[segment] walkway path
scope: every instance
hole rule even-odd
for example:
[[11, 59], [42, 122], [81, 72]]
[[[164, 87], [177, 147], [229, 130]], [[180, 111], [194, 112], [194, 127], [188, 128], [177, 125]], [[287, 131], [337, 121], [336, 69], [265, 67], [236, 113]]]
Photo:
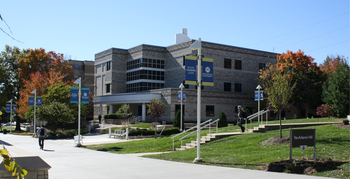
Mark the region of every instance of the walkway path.
[[[31, 153], [39, 156], [44, 160], [52, 167], [49, 171], [49, 179], [75, 179], [79, 178], [88, 179], [109, 179], [114, 178], [137, 179], [147, 178], [158, 179], [198, 178], [205, 179], [210, 179], [217, 178], [224, 179], [241, 178], [248, 179], [252, 178], [267, 179], [292, 179], [296, 178], [301, 179], [324, 178], [301, 175], [290, 174], [233, 168], [174, 162], [154, 159], [144, 158], [131, 155], [109, 153], [74, 147], [74, 143], [72, 139], [62, 140], [45, 140], [44, 150], [40, 150], [38, 144], [38, 140], [32, 137], [6, 134], [7, 135], [0, 134], [0, 140]], [[108, 135], [98, 135], [94, 136], [84, 136], [83, 141], [84, 145], [89, 144], [122, 142], [126, 140], [120, 139], [108, 138]]]

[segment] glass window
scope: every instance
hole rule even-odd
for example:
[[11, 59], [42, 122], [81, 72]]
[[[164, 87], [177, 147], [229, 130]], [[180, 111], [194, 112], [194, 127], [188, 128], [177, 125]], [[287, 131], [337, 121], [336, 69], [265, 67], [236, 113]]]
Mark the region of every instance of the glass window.
[[235, 83], [235, 92], [241, 92], [242, 90], [242, 84], [240, 83]]
[[225, 58], [224, 61], [224, 68], [228, 68], [231, 69], [231, 59], [229, 59]]
[[231, 91], [231, 83], [224, 83], [224, 91]]
[[106, 84], [106, 93], [110, 93], [110, 84]]
[[80, 66], [79, 65], [75, 65], [73, 66], [74, 70], [79, 70]]
[[264, 69], [265, 69], [266, 65], [265, 63], [259, 63], [259, 70]]
[[106, 70], [109, 71], [111, 67], [111, 62], [107, 62], [106, 66]]
[[206, 116], [212, 117], [213, 115], [214, 117], [214, 106], [206, 106]]
[[242, 61], [240, 60], [235, 60], [235, 69], [240, 70], [242, 70]]

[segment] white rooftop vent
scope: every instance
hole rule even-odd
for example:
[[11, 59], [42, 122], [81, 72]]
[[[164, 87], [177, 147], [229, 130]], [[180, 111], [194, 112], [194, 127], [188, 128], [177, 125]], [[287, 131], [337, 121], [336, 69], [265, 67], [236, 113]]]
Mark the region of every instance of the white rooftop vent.
[[182, 34], [176, 34], [175, 41], [176, 45], [177, 44], [189, 41], [191, 40], [187, 35], [187, 28], [183, 28], [182, 30]]

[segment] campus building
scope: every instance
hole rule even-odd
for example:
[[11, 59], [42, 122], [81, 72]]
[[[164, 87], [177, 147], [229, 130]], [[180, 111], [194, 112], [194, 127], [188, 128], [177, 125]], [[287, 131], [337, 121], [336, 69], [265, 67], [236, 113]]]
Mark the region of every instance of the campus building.
[[[116, 112], [122, 104], [129, 104], [134, 116], [139, 116], [144, 121], [153, 121], [146, 116], [147, 105], [154, 98], [161, 99], [166, 106], [166, 110], [165, 115], [158, 121], [164, 121], [171, 122], [173, 119], [177, 110], [180, 110], [180, 102], [178, 102], [178, 93], [180, 84], [185, 82], [185, 65], [184, 56], [197, 56], [197, 50], [193, 50], [189, 47], [196, 41], [188, 38], [186, 29], [184, 29], [182, 34], [176, 34], [176, 41], [174, 45], [164, 47], [149, 45], [141, 45], [128, 49], [111, 48], [95, 55], [94, 118], [98, 116]], [[219, 113], [222, 111], [226, 114], [228, 121], [237, 121], [237, 106], [240, 105], [247, 107], [251, 112], [257, 112], [257, 103], [254, 99], [254, 92], [258, 84], [256, 79], [259, 77], [259, 69], [264, 68], [267, 63], [276, 63], [277, 55], [276, 53], [262, 51], [208, 42], [202, 41], [201, 45], [202, 49], [201, 53], [203, 57], [213, 59], [214, 77], [214, 86], [206, 86], [202, 87], [201, 98], [201, 111], [202, 121], [213, 118], [217, 118]], [[197, 121], [197, 85], [184, 85], [186, 93], [186, 102], [183, 103], [184, 115], [185, 121]]]

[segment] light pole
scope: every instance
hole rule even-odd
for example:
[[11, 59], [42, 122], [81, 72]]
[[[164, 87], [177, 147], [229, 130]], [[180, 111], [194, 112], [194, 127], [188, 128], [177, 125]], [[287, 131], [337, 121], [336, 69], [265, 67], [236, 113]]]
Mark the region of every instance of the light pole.
[[201, 54], [201, 38], [197, 38], [199, 39], [193, 43], [190, 48], [193, 50], [197, 49], [198, 50], [198, 54], [197, 59], [198, 57], [198, 61], [197, 70], [198, 68], [197, 75], [197, 158], [195, 158], [193, 162], [202, 162], [202, 160], [200, 157], [200, 132], [201, 114], [201, 95], [202, 77], [202, 73]]
[[10, 108], [10, 133], [12, 133], [12, 109], [13, 111], [12, 106], [12, 99], [9, 101], [7, 101], [11, 103]]
[[[259, 115], [260, 109], [260, 91], [262, 88], [259, 84], [256, 88], [258, 91], [258, 123], [260, 119], [260, 113]], [[262, 120], [261, 123], [262, 125]]]
[[179, 87], [181, 90], [181, 111], [180, 126], [180, 131], [184, 130], [182, 128], [183, 114], [183, 108], [182, 110], [183, 102], [183, 90], [184, 86], [182, 82]]
[[78, 147], [82, 146], [80, 142], [81, 139], [79, 138], [81, 137], [80, 134], [80, 121], [81, 115], [80, 117], [81, 113], [81, 77], [80, 77], [73, 83], [75, 84], [79, 84], [78, 97], [78, 141], [76, 146]]
[[36, 95], [36, 89], [31, 92], [31, 93], [35, 95], [34, 98], [34, 123], [33, 134], [33, 138], [35, 136], [36, 132], [36, 99], [37, 95], [36, 97], [37, 93]]

